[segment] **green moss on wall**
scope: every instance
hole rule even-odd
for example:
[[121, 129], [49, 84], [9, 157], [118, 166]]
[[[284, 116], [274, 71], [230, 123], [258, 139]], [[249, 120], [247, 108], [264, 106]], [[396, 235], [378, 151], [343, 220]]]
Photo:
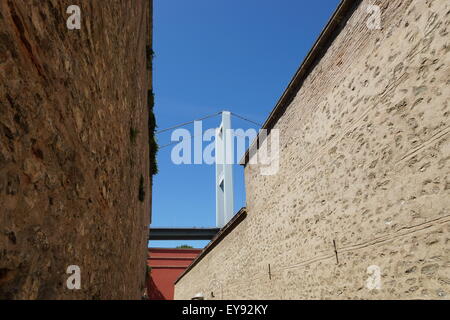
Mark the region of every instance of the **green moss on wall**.
[[153, 110], [154, 108], [154, 94], [152, 90], [148, 90], [148, 97], [149, 119], [149, 129], [150, 159], [151, 163], [150, 174], [154, 175], [158, 173], [157, 158], [157, 154], [159, 147], [157, 142], [155, 133], [157, 128], [155, 115]]

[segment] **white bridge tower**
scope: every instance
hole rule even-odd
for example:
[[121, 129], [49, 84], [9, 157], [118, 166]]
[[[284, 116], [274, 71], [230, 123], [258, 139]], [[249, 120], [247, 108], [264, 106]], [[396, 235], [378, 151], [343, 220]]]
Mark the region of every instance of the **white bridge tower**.
[[220, 126], [216, 131], [216, 135], [215, 139], [216, 143], [215, 147], [216, 161], [216, 225], [218, 228], [222, 228], [231, 220], [234, 215], [234, 197], [233, 174], [234, 152], [234, 139], [231, 127], [231, 113], [227, 111], [222, 111], [222, 122]]

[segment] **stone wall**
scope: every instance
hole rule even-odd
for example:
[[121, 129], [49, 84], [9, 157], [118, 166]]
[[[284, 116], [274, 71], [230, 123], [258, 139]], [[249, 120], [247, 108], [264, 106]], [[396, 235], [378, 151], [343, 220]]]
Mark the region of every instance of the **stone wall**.
[[[450, 20], [450, 2], [438, 0], [431, 1], [395, 0], [367, 1], [360, 3], [327, 51], [303, 82], [294, 99], [273, 127], [280, 130], [280, 169], [277, 175], [261, 176], [258, 166], [247, 165], [245, 169], [248, 217], [187, 273], [176, 285], [176, 299], [189, 299], [200, 291], [209, 299], [450, 299], [450, 132], [449, 128], [450, 58], [449, 28]], [[367, 6], [375, 3], [382, 8], [381, 30], [368, 29]], [[373, 285], [377, 275], [376, 270], [380, 271], [381, 288]]]
[[[139, 299], [144, 291], [150, 206], [150, 177], [147, 93], [149, 78], [146, 46], [151, 28], [149, 0], [31, 0], [27, 1], [3, 0], [0, 4], [0, 299]], [[81, 30], [67, 30], [66, 21], [70, 15], [66, 13], [68, 6], [76, 4], [81, 7]], [[69, 290], [65, 284], [69, 276], [66, 271], [71, 264], [81, 268], [81, 290]], [[138, 194], [145, 195], [141, 202]]]

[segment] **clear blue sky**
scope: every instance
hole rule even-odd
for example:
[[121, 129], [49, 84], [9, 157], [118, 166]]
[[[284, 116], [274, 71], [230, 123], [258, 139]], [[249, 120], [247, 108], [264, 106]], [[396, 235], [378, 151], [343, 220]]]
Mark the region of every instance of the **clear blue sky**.
[[[260, 123], [264, 122], [329, 19], [340, 1], [336, 0], [307, 1], [300, 0], [154, 0], [154, 76], [155, 110], [159, 130], [224, 110], [235, 112]], [[153, 227], [215, 227], [215, 167], [207, 165], [174, 165], [171, 160], [171, 147], [160, 150], [158, 157], [159, 174], [155, 176], [153, 190]], [[236, 164], [234, 172], [235, 192], [235, 211], [245, 205], [245, 194], [243, 169]], [[174, 247], [183, 243], [202, 248], [207, 241], [150, 241], [149, 247]], [[221, 120], [217, 117], [203, 122], [204, 129], [219, 126]], [[249, 123], [233, 118], [232, 127], [246, 129], [253, 126]], [[163, 145], [171, 142], [170, 132], [158, 135], [158, 144]], [[193, 131], [193, 125], [186, 128]]]

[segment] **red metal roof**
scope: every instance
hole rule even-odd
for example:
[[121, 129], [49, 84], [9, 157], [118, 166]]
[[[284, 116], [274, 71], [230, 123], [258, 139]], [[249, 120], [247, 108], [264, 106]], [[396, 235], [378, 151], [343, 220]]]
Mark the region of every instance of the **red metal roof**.
[[148, 251], [147, 265], [152, 268], [150, 276], [147, 282], [147, 293], [150, 300], [173, 300], [174, 296], [174, 291], [175, 281], [197, 257], [202, 251], [202, 249], [184, 249], [162, 248], [149, 248]]

